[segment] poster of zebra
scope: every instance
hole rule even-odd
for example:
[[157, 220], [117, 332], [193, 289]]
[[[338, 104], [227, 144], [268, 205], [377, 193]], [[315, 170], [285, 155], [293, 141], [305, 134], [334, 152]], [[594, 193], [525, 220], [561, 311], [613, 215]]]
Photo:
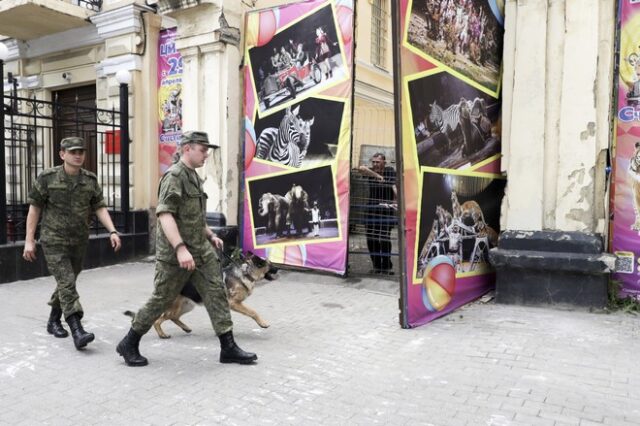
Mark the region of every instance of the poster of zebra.
[[620, 283], [620, 297], [632, 297], [640, 300], [640, 122], [640, 3], [620, 0], [618, 14], [619, 24], [619, 48], [617, 84], [617, 107], [615, 147], [615, 158], [613, 162], [613, 175], [611, 207], [613, 214], [611, 229], [611, 251], [617, 255], [615, 279]]
[[501, 144], [501, 106], [500, 91], [504, 13], [504, 3], [499, 0], [401, 0], [393, 3], [397, 42], [394, 77], [398, 79], [396, 118], [399, 122], [401, 131], [397, 136], [402, 160], [402, 207], [404, 214], [404, 280], [401, 293], [402, 307], [401, 326], [415, 327], [436, 319], [477, 298], [493, 288], [496, 277], [488, 262], [488, 251], [497, 244], [500, 220], [500, 208], [506, 180], [501, 174], [500, 162]]
[[246, 20], [244, 87], [244, 197], [242, 235], [242, 249], [265, 256], [275, 263], [344, 274], [346, 270], [349, 194], [353, 49], [353, 0], [313, 0], [248, 12]]

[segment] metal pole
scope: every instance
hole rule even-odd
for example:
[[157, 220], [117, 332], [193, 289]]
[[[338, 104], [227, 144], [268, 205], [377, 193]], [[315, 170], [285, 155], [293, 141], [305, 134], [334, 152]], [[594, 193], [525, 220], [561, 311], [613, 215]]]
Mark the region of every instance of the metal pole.
[[4, 61], [0, 59], [0, 244], [7, 244], [7, 212], [6, 199], [5, 148], [5, 130], [4, 126], [5, 118], [4, 89]]
[[121, 82], [119, 91], [120, 99], [120, 156], [120, 177], [121, 199], [121, 210], [124, 216], [124, 232], [129, 233], [129, 156], [129, 124], [128, 101], [128, 84]]
[[395, 134], [396, 170], [398, 171], [396, 179], [398, 206], [399, 210], [398, 223], [399, 261], [401, 265], [400, 270], [400, 303], [401, 311], [399, 316], [401, 328], [410, 328], [407, 317], [408, 307], [408, 280], [411, 280], [411, 276], [407, 269], [406, 260], [406, 233], [405, 221], [406, 209], [404, 179], [402, 121], [402, 80], [400, 54], [401, 56], [400, 14], [400, 10], [399, 2], [392, 2], [392, 30], [393, 62], [394, 90]]

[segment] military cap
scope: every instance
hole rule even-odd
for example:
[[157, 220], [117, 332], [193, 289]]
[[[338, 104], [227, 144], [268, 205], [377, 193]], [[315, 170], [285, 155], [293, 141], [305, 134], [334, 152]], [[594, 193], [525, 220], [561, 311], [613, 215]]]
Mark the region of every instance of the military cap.
[[86, 150], [85, 142], [83, 138], [77, 137], [69, 137], [62, 139], [60, 146], [61, 149], [66, 151], [81, 150]]
[[217, 148], [218, 146], [210, 143], [207, 132], [195, 131], [188, 131], [183, 133], [180, 144], [182, 145], [194, 143], [206, 146], [210, 148]]

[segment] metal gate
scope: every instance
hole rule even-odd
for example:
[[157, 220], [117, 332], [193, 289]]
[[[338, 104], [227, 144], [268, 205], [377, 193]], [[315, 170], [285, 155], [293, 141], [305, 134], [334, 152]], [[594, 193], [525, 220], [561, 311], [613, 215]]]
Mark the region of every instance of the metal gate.
[[370, 169], [374, 166], [371, 159], [377, 154], [384, 156], [385, 166], [395, 171], [395, 147], [393, 106], [384, 106], [356, 98], [354, 111], [351, 178], [350, 185], [349, 246], [348, 272], [352, 275], [360, 275], [380, 277], [398, 275], [400, 268], [397, 224], [398, 220], [398, 211], [396, 202], [389, 192], [393, 183], [388, 178], [383, 182], [378, 181], [362, 170], [363, 166]]
[[[59, 142], [55, 136], [61, 128], [65, 129], [65, 136], [73, 134], [82, 137], [93, 146], [96, 153], [95, 170], [104, 193], [107, 206], [118, 229], [126, 233], [128, 205], [128, 173], [122, 174], [120, 167], [120, 153], [128, 150], [128, 125], [121, 126], [121, 112], [82, 106], [77, 101], [73, 104], [63, 104], [56, 100], [48, 101], [17, 96], [16, 83], [9, 97], [0, 92], [0, 165], [3, 169], [0, 178], [0, 245], [10, 242], [20, 241], [25, 238], [28, 194], [38, 174], [47, 167], [53, 166], [58, 155]], [[95, 219], [91, 229], [96, 233], [104, 231]], [[128, 154], [125, 159], [128, 164]]]

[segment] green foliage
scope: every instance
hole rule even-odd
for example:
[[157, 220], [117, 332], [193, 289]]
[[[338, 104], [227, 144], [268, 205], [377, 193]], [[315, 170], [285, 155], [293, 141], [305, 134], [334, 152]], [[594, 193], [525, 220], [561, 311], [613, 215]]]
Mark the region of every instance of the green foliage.
[[617, 280], [610, 280], [609, 285], [608, 297], [609, 301], [608, 305], [608, 309], [612, 311], [621, 311], [625, 313], [631, 313], [635, 314], [640, 313], [640, 300], [632, 296], [620, 298], [620, 291], [622, 284]]

